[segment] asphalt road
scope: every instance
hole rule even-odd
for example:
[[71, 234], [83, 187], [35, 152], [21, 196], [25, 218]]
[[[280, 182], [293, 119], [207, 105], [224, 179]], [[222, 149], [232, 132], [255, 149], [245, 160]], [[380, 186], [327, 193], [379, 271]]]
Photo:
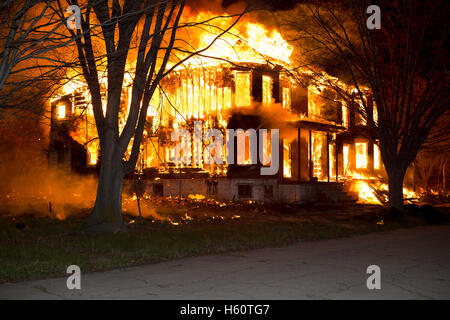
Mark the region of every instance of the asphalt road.
[[[450, 299], [450, 225], [405, 229], [336, 240], [301, 242], [284, 248], [269, 248], [237, 253], [189, 258], [169, 262], [96, 273], [84, 274], [81, 269], [81, 289], [68, 290], [66, 284], [67, 278], [52, 279], [0, 285], [0, 299]], [[381, 289], [368, 290], [366, 283], [369, 276], [366, 272], [369, 265], [379, 265], [381, 272]]]

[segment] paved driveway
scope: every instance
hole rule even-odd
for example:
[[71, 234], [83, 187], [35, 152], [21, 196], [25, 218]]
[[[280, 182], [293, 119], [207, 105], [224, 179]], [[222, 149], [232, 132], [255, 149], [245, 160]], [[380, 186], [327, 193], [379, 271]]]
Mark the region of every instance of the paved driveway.
[[[410, 229], [405, 229], [336, 240], [302, 242], [283, 248], [269, 248], [231, 254], [197, 257], [150, 265], [81, 275], [81, 290], [68, 290], [66, 286], [66, 278], [51, 279], [20, 283], [0, 285], [0, 299], [153, 299], [450, 299], [450, 226], [432, 226]], [[368, 290], [366, 284], [368, 276], [365, 269], [370, 265], [378, 265], [381, 269], [381, 290]]]

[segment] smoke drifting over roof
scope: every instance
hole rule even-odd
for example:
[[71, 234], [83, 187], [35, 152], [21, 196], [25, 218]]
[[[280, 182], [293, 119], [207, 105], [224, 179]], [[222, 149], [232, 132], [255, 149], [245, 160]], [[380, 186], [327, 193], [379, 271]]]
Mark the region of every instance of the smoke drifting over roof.
[[226, 8], [240, 2], [244, 2], [249, 6], [253, 8], [263, 9], [268, 10], [289, 10], [294, 8], [298, 4], [304, 1], [292, 0], [286, 0], [282, 1], [278, 0], [265, 0], [261, 1], [255, 0], [244, 0], [246, 1], [238, 0], [222, 0], [222, 7]]
[[237, 13], [241, 11], [247, 7], [254, 10], [281, 11], [290, 10], [296, 7], [296, 5], [300, 4], [304, 2], [303, 0], [282, 0], [284, 1], [276, 0], [188, 0], [186, 4], [192, 11], [209, 11], [217, 13], [221, 13], [226, 12], [230, 14]]

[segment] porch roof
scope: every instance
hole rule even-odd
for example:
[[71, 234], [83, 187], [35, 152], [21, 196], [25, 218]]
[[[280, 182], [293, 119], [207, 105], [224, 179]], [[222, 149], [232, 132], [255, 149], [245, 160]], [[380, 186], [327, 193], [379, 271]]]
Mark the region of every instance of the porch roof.
[[340, 125], [338, 125], [330, 123], [319, 122], [308, 120], [298, 120], [293, 123], [296, 128], [301, 128], [313, 130], [317, 131], [336, 132], [342, 132], [346, 130], [346, 128]]

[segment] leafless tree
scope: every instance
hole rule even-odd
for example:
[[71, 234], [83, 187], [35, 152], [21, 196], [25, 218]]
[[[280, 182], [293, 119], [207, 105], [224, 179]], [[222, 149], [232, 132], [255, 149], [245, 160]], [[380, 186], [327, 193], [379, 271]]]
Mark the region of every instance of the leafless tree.
[[[196, 23], [180, 23], [185, 4], [184, 0], [161, 0], [157, 1], [141, 0], [108, 1], [104, 0], [87, 0], [81, 11], [81, 30], [68, 30], [75, 41], [79, 65], [90, 92], [92, 106], [101, 148], [101, 166], [95, 206], [85, 225], [95, 230], [117, 231], [122, 224], [121, 199], [123, 177], [134, 170], [139, 154], [141, 141], [145, 127], [147, 111], [152, 97], [160, 81], [175, 68], [191, 57], [210, 47], [188, 53], [184, 49], [177, 46], [177, 31], [181, 28], [191, 26]], [[119, 131], [119, 115], [125, 72], [130, 61], [134, 74], [129, 111], [123, 131]], [[106, 114], [103, 113], [101, 96], [100, 73], [102, 67], [106, 72], [107, 91]], [[67, 5], [80, 5], [77, 1], [58, 1], [60, 17]], [[131, 142], [132, 147], [130, 157], [125, 160], [125, 154]], [[184, 53], [183, 57], [174, 59], [174, 54], [177, 50]], [[233, 27], [240, 18], [239, 14], [229, 28]], [[216, 39], [229, 30], [220, 31]], [[133, 49], [136, 56], [130, 59]]]
[[[52, 86], [58, 83], [57, 79], [64, 74], [62, 60], [57, 58], [57, 50], [65, 47], [74, 40], [59, 33], [66, 22], [66, 16], [62, 20], [52, 9], [53, 1], [33, 0], [5, 0], [0, 3], [0, 107], [9, 109], [25, 105], [24, 96], [28, 97], [31, 102], [33, 98], [33, 91], [41, 96], [44, 90], [51, 91]], [[26, 96], [22, 93], [27, 90]]]
[[[287, 24], [295, 33], [294, 40], [303, 46], [311, 64], [319, 65], [334, 71], [339, 70], [341, 78], [345, 79], [348, 85], [344, 86], [331, 79], [327, 80], [349, 107], [353, 107], [366, 121], [368, 130], [373, 139], [378, 139], [383, 162], [389, 177], [389, 206], [401, 209], [403, 205], [402, 187], [406, 170], [415, 158], [418, 152], [428, 138], [437, 119], [449, 110], [448, 24], [449, 5], [447, 1], [413, 1], [409, 0], [377, 1], [381, 10], [381, 29], [369, 29], [366, 23], [369, 16], [367, 9], [372, 3], [365, 0], [345, 1], [308, 1], [300, 7], [298, 16], [287, 18]], [[375, 103], [379, 120], [374, 120], [371, 100]], [[317, 78], [322, 77], [322, 73], [313, 71], [312, 76]], [[373, 99], [367, 97], [372, 94]]]
[[439, 190], [446, 194], [447, 167], [448, 168], [447, 164], [450, 153], [450, 113], [447, 113], [438, 119], [436, 123], [433, 127], [429, 135], [422, 148], [417, 155], [414, 164], [415, 173], [418, 180], [415, 184], [417, 186], [421, 186], [429, 194], [432, 187], [435, 191]]

